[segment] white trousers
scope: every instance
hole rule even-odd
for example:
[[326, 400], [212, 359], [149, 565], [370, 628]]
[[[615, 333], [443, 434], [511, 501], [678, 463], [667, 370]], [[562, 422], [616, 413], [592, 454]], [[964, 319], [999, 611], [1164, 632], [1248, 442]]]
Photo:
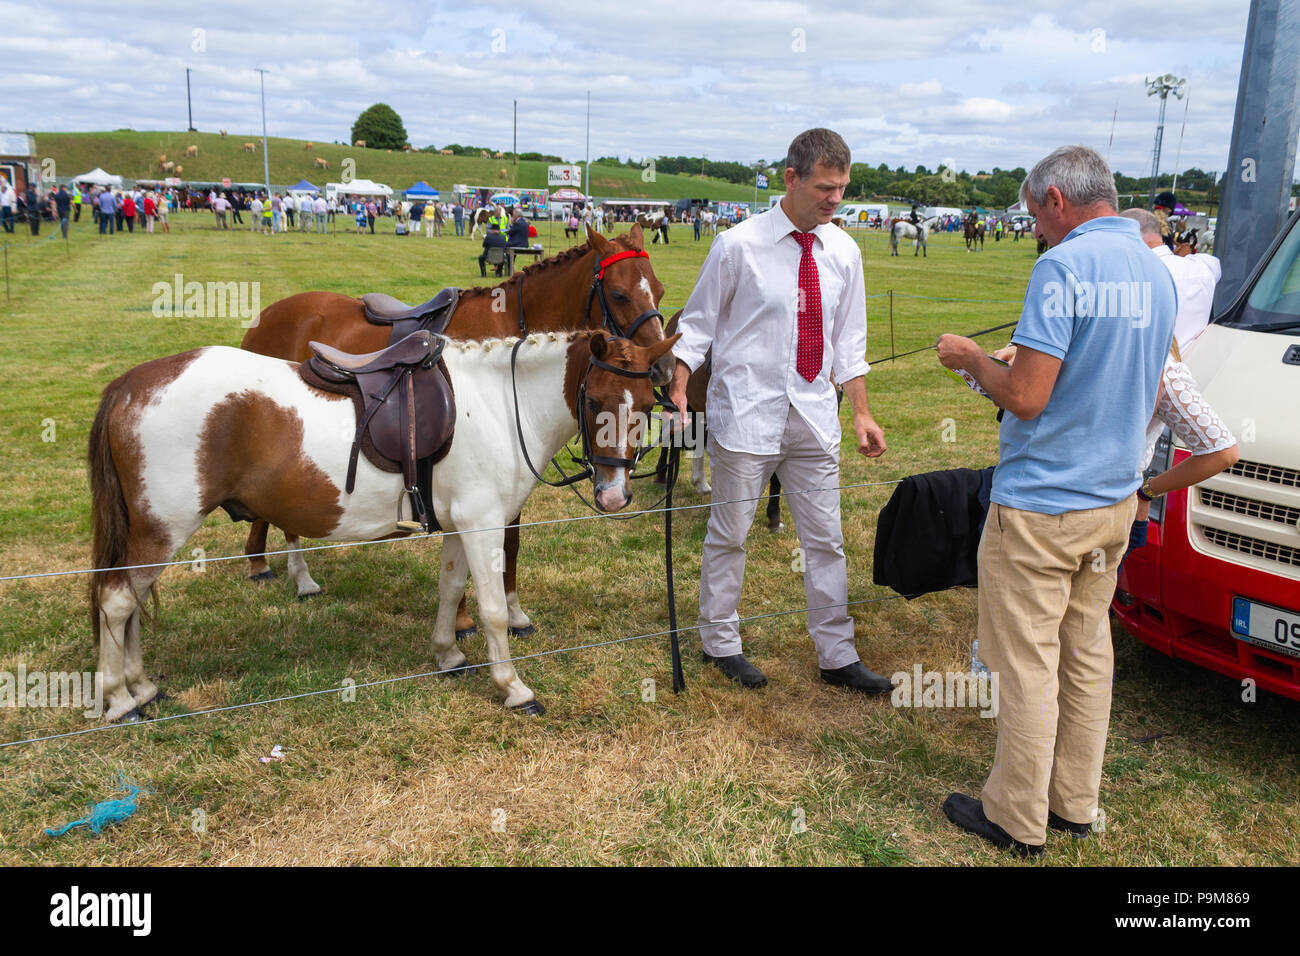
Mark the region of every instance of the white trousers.
[[711, 435], [708, 445], [712, 470], [712, 505], [702, 556], [699, 626], [703, 650], [711, 656], [720, 657], [743, 653], [737, 615], [746, 558], [745, 542], [757, 507], [774, 471], [779, 478], [791, 511], [802, 550], [807, 607], [822, 609], [808, 612], [808, 625], [822, 669], [838, 669], [860, 660], [854, 642], [854, 622], [847, 612], [847, 576], [842, 534], [839, 490], [799, 494], [810, 489], [836, 489], [839, 482], [839, 448], [827, 449], [796, 409], [790, 406], [780, 452], [774, 455], [756, 455], [726, 450]]

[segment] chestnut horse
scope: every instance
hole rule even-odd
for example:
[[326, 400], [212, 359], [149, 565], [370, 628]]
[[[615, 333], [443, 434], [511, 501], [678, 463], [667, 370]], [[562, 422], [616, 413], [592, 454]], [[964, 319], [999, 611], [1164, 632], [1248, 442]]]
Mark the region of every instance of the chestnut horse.
[[967, 251], [982, 251], [985, 235], [985, 225], [983, 221], [974, 217], [967, 217], [963, 223], [964, 238]]
[[[644, 252], [641, 228], [608, 240], [587, 228], [588, 242], [530, 266], [496, 286], [465, 289], [445, 331], [451, 339], [478, 340], [518, 334], [522, 320], [528, 332], [600, 328], [605, 319], [599, 296], [592, 296], [597, 264], [621, 252]], [[243, 337], [243, 349], [292, 361], [304, 361], [309, 355], [309, 341], [316, 340], [355, 354], [375, 351], [386, 346], [391, 327], [368, 322], [360, 299], [329, 292], [306, 292], [270, 304]], [[648, 320], [634, 327], [648, 312], [654, 312], [665, 291], [646, 257], [624, 258], [600, 270], [610, 332], [631, 333], [634, 341], [645, 347], [664, 340], [661, 322]], [[533, 628], [518, 602], [516, 582], [519, 529], [513, 526], [506, 536], [506, 586], [513, 634], [524, 637]], [[245, 550], [250, 556], [250, 579], [263, 580], [274, 577], [266, 559], [267, 521], [253, 521]], [[300, 599], [322, 591], [299, 554], [288, 564]], [[474, 632], [474, 623], [462, 603], [458, 615], [458, 632], [462, 638]], [[655, 365], [655, 384], [664, 384], [672, 375], [671, 355]], [[286, 535], [287, 547], [294, 552], [301, 546], [297, 536]]]
[[[95, 568], [89, 593], [109, 721], [133, 715], [159, 693], [144, 671], [139, 631], [142, 608], [163, 568], [152, 565], [168, 562], [214, 510], [258, 515], [293, 534], [331, 540], [374, 540], [394, 536], [410, 509], [402, 475], [382, 471], [363, 456], [357, 462], [353, 491], [345, 492], [356, 412], [349, 397], [318, 390], [301, 379], [296, 364], [218, 345], [152, 361], [127, 372], [106, 387], [91, 431], [89, 450]], [[555, 454], [579, 428], [587, 439], [596, 501], [604, 510], [622, 510], [631, 500], [630, 471], [646, 417], [655, 403], [649, 368], [670, 350], [675, 338], [644, 348], [598, 331], [529, 335], [514, 351], [506, 341], [450, 342], [442, 358], [456, 389], [456, 434], [445, 457], [432, 470], [433, 513], [446, 531], [439, 582], [440, 602], [432, 643], [439, 670], [461, 669], [468, 661], [454, 640], [455, 609], [469, 572], [475, 580], [494, 683], [508, 707], [539, 715], [544, 710], [509, 662], [505, 586], [494, 556], [503, 543], [503, 529], [537, 483], [517, 451], [520, 439], [541, 460]], [[511, 397], [515, 386], [527, 415], [516, 416]]]

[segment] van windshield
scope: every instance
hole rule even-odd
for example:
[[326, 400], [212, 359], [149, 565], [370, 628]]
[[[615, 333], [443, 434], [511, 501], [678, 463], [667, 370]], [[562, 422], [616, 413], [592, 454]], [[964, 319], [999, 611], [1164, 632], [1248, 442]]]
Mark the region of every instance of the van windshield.
[[1300, 228], [1292, 228], [1259, 277], [1242, 308], [1225, 317], [1222, 324], [1245, 329], [1300, 334]]

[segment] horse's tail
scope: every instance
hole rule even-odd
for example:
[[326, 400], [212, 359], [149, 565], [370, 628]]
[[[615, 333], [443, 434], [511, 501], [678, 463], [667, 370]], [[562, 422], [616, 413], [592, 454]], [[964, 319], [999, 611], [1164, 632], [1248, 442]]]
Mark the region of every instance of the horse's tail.
[[88, 458], [88, 467], [92, 500], [92, 567], [96, 569], [92, 574], [89, 587], [92, 630], [97, 645], [100, 637], [100, 611], [99, 590], [113, 569], [125, 563], [129, 538], [129, 511], [110, 445], [110, 433], [113, 415], [124, 393], [120, 379], [107, 386], [90, 431]]

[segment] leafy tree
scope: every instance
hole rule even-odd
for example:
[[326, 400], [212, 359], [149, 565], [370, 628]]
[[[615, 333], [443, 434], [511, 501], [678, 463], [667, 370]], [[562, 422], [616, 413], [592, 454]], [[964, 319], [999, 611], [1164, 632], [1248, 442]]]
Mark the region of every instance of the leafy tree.
[[399, 149], [407, 143], [407, 134], [399, 116], [391, 107], [383, 103], [376, 103], [362, 112], [352, 126], [350, 142], [365, 141], [368, 148], [391, 149]]

